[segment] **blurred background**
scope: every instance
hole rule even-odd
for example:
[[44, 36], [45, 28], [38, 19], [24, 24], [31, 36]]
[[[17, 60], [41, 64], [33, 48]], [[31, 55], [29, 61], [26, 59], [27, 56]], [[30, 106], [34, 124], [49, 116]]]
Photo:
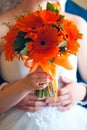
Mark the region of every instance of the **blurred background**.
[[87, 9], [87, 0], [71, 0], [73, 1], [82, 7], [86, 9]]
[[[11, 8], [21, 1], [22, 0], [0, 0], [0, 13], [1, 13], [9, 9], [10, 8]], [[85, 9], [87, 9], [87, 0], [71, 0], [73, 1], [77, 4], [84, 8]]]
[[21, 1], [22, 0], [0, 0], [0, 13], [1, 13], [9, 9], [10, 8], [11, 8]]

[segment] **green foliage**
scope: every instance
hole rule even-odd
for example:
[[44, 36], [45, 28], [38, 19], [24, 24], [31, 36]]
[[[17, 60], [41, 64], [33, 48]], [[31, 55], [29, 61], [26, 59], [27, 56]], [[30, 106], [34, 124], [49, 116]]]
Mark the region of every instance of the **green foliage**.
[[27, 45], [27, 43], [26, 43], [24, 48], [20, 51], [20, 54], [25, 55], [27, 55], [28, 50]]
[[15, 46], [17, 52], [20, 53], [26, 54], [27, 48], [27, 43], [31, 41], [33, 41], [33, 40], [29, 38], [27, 39], [24, 38], [24, 37], [26, 34], [27, 33], [19, 32], [18, 36], [15, 41], [14, 40], [13, 46]]
[[56, 13], [57, 15], [59, 11], [53, 7], [53, 5], [51, 3], [47, 2], [47, 4], [46, 9]]
[[24, 49], [25, 45], [26, 41], [27, 43], [26, 38], [25, 40], [23, 36], [18, 36], [14, 42], [13, 45], [14, 46], [18, 49], [16, 50], [20, 52], [22, 49]]
[[8, 27], [9, 29], [13, 26], [9, 23], [11, 22], [3, 22], [2, 25], [4, 25]]
[[68, 44], [67, 41], [62, 41], [58, 46], [60, 50], [58, 51], [62, 52], [66, 52]]
[[42, 7], [39, 3], [38, 8], [38, 10], [42, 10]]
[[58, 21], [62, 20], [65, 16], [64, 15], [60, 15], [59, 19], [58, 20]]

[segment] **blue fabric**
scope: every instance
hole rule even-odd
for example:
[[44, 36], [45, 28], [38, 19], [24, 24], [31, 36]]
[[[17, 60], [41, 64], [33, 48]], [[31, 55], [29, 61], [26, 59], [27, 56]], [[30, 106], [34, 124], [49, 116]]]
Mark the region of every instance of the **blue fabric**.
[[65, 11], [70, 13], [73, 14], [78, 15], [82, 17], [87, 21], [87, 10], [81, 7], [74, 2], [70, 0], [67, 0], [66, 5]]
[[80, 82], [84, 82], [79, 73], [79, 71], [77, 71], [77, 81]]
[[4, 82], [4, 81], [1, 77], [0, 75], [0, 84]]

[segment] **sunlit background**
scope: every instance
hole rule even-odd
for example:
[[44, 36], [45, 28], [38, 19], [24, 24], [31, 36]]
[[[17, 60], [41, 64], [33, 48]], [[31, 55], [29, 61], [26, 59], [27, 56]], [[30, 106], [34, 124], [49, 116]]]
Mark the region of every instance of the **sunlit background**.
[[16, 5], [19, 1], [22, 1], [20, 0], [0, 0], [0, 13], [1, 13], [9, 9], [10, 8], [11, 8]]
[[[10, 8], [11, 8], [16, 5], [19, 1], [22, 1], [20, 0], [0, 0], [0, 13], [1, 13], [9, 9]], [[87, 9], [87, 0], [71, 0], [73, 1], [80, 5], [82, 7], [86, 9]]]

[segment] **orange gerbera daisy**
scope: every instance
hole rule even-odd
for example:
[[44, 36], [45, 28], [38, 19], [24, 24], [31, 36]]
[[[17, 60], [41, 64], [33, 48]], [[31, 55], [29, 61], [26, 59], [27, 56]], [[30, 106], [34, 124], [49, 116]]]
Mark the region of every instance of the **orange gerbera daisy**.
[[56, 14], [56, 13], [49, 10], [42, 10], [41, 12], [40, 10], [40, 15], [44, 22], [52, 24], [55, 24], [59, 18], [61, 16]]
[[[58, 52], [58, 48], [57, 45], [58, 41], [57, 39], [58, 33], [56, 29], [51, 27], [45, 26], [47, 27], [43, 27], [39, 30], [37, 39], [33, 42], [32, 41], [32, 46], [31, 51], [30, 48], [28, 48], [30, 50], [29, 54], [30, 58], [35, 60], [35, 62], [39, 62], [43, 61], [41, 59], [45, 60], [49, 60], [54, 57], [57, 56]], [[31, 47], [30, 46], [30, 42], [29, 45], [28, 47]]]
[[64, 18], [63, 23], [63, 32], [65, 40], [70, 41], [74, 41], [78, 39], [81, 39], [82, 37], [82, 35], [79, 35], [79, 31], [77, 27], [72, 21], [66, 20]]
[[77, 41], [72, 41], [68, 43], [67, 49], [69, 53], [74, 54], [75, 54], [79, 51], [80, 45]]
[[12, 60], [15, 56], [15, 46], [14, 48], [13, 44], [18, 34], [18, 30], [16, 30], [15, 25], [10, 29], [10, 30], [5, 37], [6, 43], [4, 46], [5, 54], [7, 60]]
[[79, 31], [76, 25], [71, 21], [64, 19], [63, 22], [63, 26], [60, 32], [63, 37], [63, 40], [67, 41], [67, 46], [66, 53], [70, 52], [68, 53], [72, 54], [76, 54], [78, 51], [80, 46], [78, 42], [77, 41], [77, 40], [82, 38], [82, 36], [83, 35], [79, 34]]
[[27, 13], [23, 16], [17, 20], [17, 24], [16, 24], [18, 29], [21, 31], [25, 32], [36, 31], [38, 27], [44, 26], [43, 25], [43, 21], [39, 15], [38, 16], [36, 12], [34, 13], [29, 14]]

